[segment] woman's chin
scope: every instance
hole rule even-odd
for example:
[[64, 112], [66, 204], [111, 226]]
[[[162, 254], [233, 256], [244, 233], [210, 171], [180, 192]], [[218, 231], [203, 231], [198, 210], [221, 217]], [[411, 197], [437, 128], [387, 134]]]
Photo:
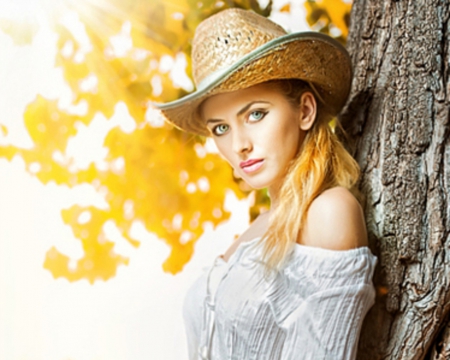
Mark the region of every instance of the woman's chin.
[[245, 178], [243, 179], [247, 185], [253, 189], [258, 190], [266, 188], [270, 186], [270, 182], [264, 181], [257, 181], [253, 179], [246, 180]]

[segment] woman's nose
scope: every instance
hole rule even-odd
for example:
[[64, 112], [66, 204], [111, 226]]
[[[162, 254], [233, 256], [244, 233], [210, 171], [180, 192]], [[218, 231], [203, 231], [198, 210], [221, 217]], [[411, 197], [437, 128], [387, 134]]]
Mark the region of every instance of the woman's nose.
[[242, 130], [238, 130], [234, 129], [233, 134], [233, 151], [238, 154], [240, 154], [246, 152], [250, 152], [252, 149], [252, 143], [250, 138], [246, 132]]

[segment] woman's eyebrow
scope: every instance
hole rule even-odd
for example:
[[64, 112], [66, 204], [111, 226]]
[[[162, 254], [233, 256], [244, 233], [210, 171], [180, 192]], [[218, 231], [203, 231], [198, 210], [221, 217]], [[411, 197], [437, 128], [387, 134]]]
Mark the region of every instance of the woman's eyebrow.
[[258, 101], [253, 101], [249, 103], [240, 110], [237, 114], [237, 116], [239, 116], [246, 112], [253, 104], [258, 103], [263, 103], [270, 104], [270, 102], [261, 100], [256, 100]]
[[207, 120], [206, 124], [210, 123], [214, 123], [222, 121], [221, 119], [210, 119], [208, 120]]
[[[257, 101], [253, 101], [244, 106], [243, 108], [238, 111], [237, 116], [239, 116], [246, 112], [252, 105], [256, 103], [260, 103], [271, 104], [270, 102], [261, 100], [255, 100]], [[211, 122], [213, 123], [223, 121], [220, 119], [210, 119], [206, 122], [207, 124]]]

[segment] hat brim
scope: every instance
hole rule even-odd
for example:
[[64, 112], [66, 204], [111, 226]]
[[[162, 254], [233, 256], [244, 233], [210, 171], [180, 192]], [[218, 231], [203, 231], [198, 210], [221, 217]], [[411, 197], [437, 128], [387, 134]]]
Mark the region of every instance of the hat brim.
[[196, 91], [172, 102], [164, 103], [152, 103], [152, 105], [161, 110], [168, 122], [183, 130], [200, 135], [206, 136], [210, 135], [197, 110], [198, 106], [207, 98], [216, 94], [233, 91], [249, 87], [266, 81], [278, 79], [300, 79], [314, 85], [317, 94], [332, 115], [337, 115], [345, 104], [350, 91], [352, 76], [351, 60], [345, 48], [337, 41], [327, 35], [316, 32], [300, 32], [285, 35], [274, 39], [257, 48], [243, 57], [232, 65], [211, 74], [200, 83]]

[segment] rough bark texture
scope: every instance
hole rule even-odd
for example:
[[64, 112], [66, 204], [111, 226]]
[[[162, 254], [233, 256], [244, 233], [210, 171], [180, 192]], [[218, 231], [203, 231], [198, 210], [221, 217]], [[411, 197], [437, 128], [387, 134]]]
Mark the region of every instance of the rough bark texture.
[[450, 359], [450, 160], [450, 83], [449, 79], [450, 65], [449, 44], [450, 32], [450, 1], [426, 0], [393, 1], [385, 0], [356, 0], [353, 5], [350, 32], [347, 47], [352, 57], [354, 77], [351, 95], [341, 119], [351, 139], [351, 148], [362, 169], [360, 188], [366, 196], [365, 211], [371, 249], [379, 259], [374, 279], [377, 290], [377, 301], [366, 317], [360, 339], [358, 359], [440, 359]]

